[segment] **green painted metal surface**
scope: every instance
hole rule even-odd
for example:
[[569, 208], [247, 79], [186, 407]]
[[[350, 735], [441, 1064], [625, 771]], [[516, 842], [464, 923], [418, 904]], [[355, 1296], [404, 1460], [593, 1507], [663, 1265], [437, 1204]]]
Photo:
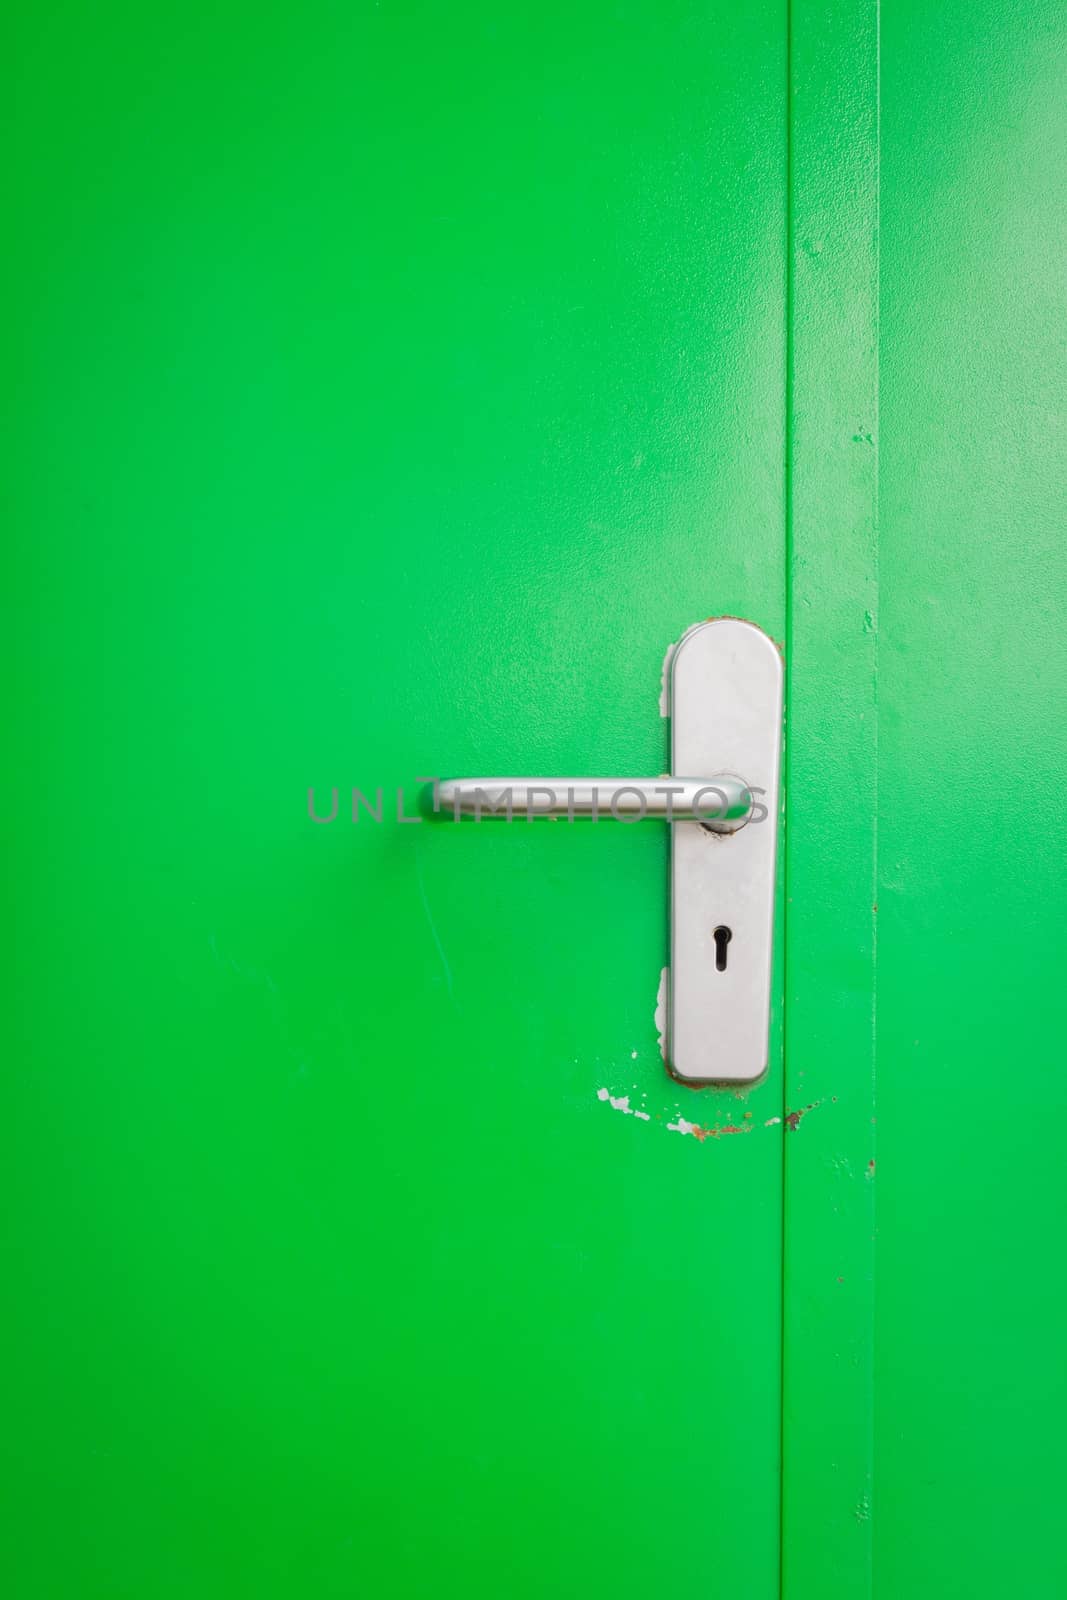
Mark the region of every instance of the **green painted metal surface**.
[[[14, 709], [8, 813], [19, 924], [9, 963], [3, 1574], [18, 1599], [336, 1596], [993, 1597], [1060, 1593], [1059, 1442], [1065, 1418], [1056, 1134], [1065, 1108], [1052, 1003], [1063, 953], [1062, 476], [1058, 454], [1063, 20], [1056, 6], [887, 7], [880, 57], [875, 6], [854, 0], [605, 6], [580, 7], [22, 8], [13, 42], [16, 252], [7, 259]], [[751, 617], [788, 646], [787, 818], [771, 1074], [750, 1094], [681, 1090], [664, 1076], [652, 1013], [666, 950], [666, 838], [661, 826], [440, 826], [414, 821], [418, 775], [479, 770], [657, 771], [667, 762], [658, 691], [664, 648], [691, 622], [720, 611]], [[983, 777], [1023, 774], [1033, 805], [998, 822]], [[351, 820], [351, 790], [383, 791], [383, 821]]]
[[[1063, 1439], [1067, 1416], [1061, 1131], [1067, 1110], [1062, 1041], [1065, 875], [1065, 526], [1063, 294], [1067, 14], [1042, 0], [1014, 8], [982, 1], [958, 11], [905, 4], [886, 13], [883, 62], [883, 236], [879, 907], [878, 1235], [875, 1360], [875, 1571], [884, 1595], [1049, 1596], [1067, 1591], [1062, 1523]], [[1017, 815], [998, 797], [1007, 773], [1021, 775], [1028, 801]]]
[[[10, 810], [22, 919], [9, 1057], [15, 1228], [7, 1257], [9, 1593], [47, 1597], [775, 1594], [778, 1582], [781, 1169], [780, 1005], [770, 1079], [747, 1097], [673, 1087], [659, 1060], [653, 1014], [666, 948], [666, 834], [661, 826], [432, 827], [397, 822], [396, 786], [414, 812], [416, 775], [471, 770], [660, 771], [667, 762], [659, 677], [666, 645], [701, 616], [735, 612], [784, 637], [786, 35], [783, 5], [635, 6], [24, 8], [18, 44], [17, 405], [12, 428], [21, 696]], [[307, 787], [386, 791], [384, 822], [310, 822]], [[745, 1133], [702, 1140], [669, 1127], [680, 1115]], [[625, 1116], [600, 1089], [647, 1113]]]
[[[1061, 1441], [1067, 1419], [1058, 1137], [1066, 1106], [1056, 1015], [1063, 940], [1065, 598], [1062, 332], [1064, 15], [1056, 6], [884, 7], [880, 56], [873, 9], [831, 2], [791, 8], [790, 577], [786, 1029], [786, 1101], [818, 1107], [785, 1142], [783, 1589], [790, 1598], [1047, 1596], [1064, 1592]], [[1018, 774], [1030, 798], [1020, 814], [1007, 796]]]

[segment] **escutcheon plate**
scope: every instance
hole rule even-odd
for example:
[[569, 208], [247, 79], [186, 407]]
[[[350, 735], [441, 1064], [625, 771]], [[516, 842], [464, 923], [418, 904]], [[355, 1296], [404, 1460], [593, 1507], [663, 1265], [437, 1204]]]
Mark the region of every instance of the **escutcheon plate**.
[[752, 1083], [766, 1071], [768, 1054], [782, 723], [783, 662], [776, 644], [754, 624], [724, 617], [695, 625], [681, 638], [673, 654], [670, 675], [672, 771], [676, 773], [730, 772], [742, 777], [758, 802], [750, 821], [735, 833], [713, 833], [697, 821], [674, 822], [671, 831], [671, 934], [667, 1042], [668, 1063], [675, 1076], [688, 1082]]

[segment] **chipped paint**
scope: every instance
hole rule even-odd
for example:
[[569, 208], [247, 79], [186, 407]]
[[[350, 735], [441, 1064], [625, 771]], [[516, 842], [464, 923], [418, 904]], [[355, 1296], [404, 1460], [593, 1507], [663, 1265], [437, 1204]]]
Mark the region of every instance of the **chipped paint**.
[[[753, 1133], [760, 1125], [754, 1122], [738, 1124], [727, 1123], [714, 1126], [705, 1126], [692, 1123], [680, 1116], [676, 1122], [667, 1124], [668, 1131], [675, 1131], [693, 1136], [699, 1141]], [[768, 1127], [780, 1123], [782, 1118], [774, 1117], [765, 1121], [761, 1126]]]
[[[823, 1100], [819, 1099], [785, 1115], [785, 1122], [790, 1131], [796, 1131], [803, 1117], [823, 1104]], [[837, 1096], [832, 1096], [830, 1101], [835, 1104]]]
[[[761, 1124], [751, 1119], [751, 1113], [746, 1112], [741, 1123], [725, 1123], [714, 1125], [706, 1125], [693, 1122], [677, 1112], [673, 1119], [664, 1124], [666, 1130], [694, 1138], [699, 1142], [749, 1134], [761, 1128], [772, 1128], [784, 1124], [791, 1131], [795, 1131], [804, 1116], [825, 1102], [820, 1100], [788, 1113], [784, 1117], [777, 1115], [766, 1118]], [[653, 1120], [649, 1112], [630, 1104], [630, 1094], [614, 1095], [609, 1087], [601, 1086], [596, 1091], [597, 1099], [616, 1110], [646, 1122]], [[832, 1096], [831, 1103], [836, 1102], [837, 1096]], [[658, 1114], [655, 1120], [662, 1121]]]
[[756, 1124], [748, 1126], [729, 1124], [708, 1127], [692, 1123], [680, 1116], [677, 1121], [667, 1125], [669, 1131], [675, 1131], [693, 1136], [701, 1143], [708, 1138], [715, 1139], [727, 1136], [750, 1133]]
[[639, 1120], [646, 1121], [651, 1121], [650, 1114], [642, 1109], [630, 1105], [629, 1095], [614, 1096], [605, 1085], [597, 1089], [597, 1098], [602, 1102], [610, 1104], [612, 1108], [626, 1115], [632, 1115]]
[[661, 1057], [667, 1063], [667, 1024], [669, 981], [669, 968], [665, 966], [661, 970], [654, 1014], [654, 1024], [657, 1030], [657, 1041]]
[[673, 656], [679, 641], [673, 641], [668, 646], [662, 663], [659, 702], [659, 713], [662, 719], [670, 718], [670, 669]]

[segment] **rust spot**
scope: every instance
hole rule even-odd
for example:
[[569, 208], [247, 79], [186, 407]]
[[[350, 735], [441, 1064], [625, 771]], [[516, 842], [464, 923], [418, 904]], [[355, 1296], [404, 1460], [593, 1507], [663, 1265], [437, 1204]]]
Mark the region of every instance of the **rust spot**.
[[784, 1120], [787, 1127], [792, 1131], [796, 1131], [802, 1119], [806, 1114], [820, 1105], [822, 1101], [816, 1101], [786, 1114]]
[[740, 1125], [727, 1124], [713, 1127], [705, 1127], [693, 1124], [690, 1128], [691, 1134], [701, 1142], [709, 1138], [715, 1139], [726, 1136], [750, 1133], [753, 1128]]

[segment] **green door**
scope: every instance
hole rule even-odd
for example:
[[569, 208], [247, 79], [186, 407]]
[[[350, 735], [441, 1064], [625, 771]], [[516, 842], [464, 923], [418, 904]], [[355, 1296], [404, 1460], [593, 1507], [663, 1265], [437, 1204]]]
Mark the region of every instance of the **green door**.
[[[1043, 0], [934, 7], [867, 0], [592, 0], [585, 5], [88, 6], [17, 7], [6, 289], [13, 700], [8, 811], [17, 915], [6, 1010], [4, 1581], [15, 1600], [557, 1600], [1040, 1600], [1062, 1593], [1063, 1287], [1058, 1137], [1066, 1108], [1057, 1029], [1064, 882], [1062, 326], [1063, 9]], [[666, 651], [689, 625], [717, 614], [750, 618], [783, 647], [787, 672], [785, 790], [768, 1075], [751, 1090], [683, 1088], [664, 1071], [658, 1036], [668, 914], [665, 824], [435, 824], [419, 812], [420, 778], [474, 772], [660, 773], [669, 761], [660, 685]]]
[[[739, 1594], [769, 1600], [779, 1583], [782, 1012], [776, 1001], [770, 1076], [748, 1095], [682, 1088], [665, 1075], [654, 1016], [667, 949], [667, 833], [664, 824], [459, 827], [417, 823], [417, 776], [471, 771], [660, 773], [668, 767], [660, 672], [670, 642], [708, 614], [735, 613], [785, 637], [785, 5], [680, 2], [663, 6], [380, 6], [26, 12], [20, 44], [22, 291], [18, 475], [27, 652], [21, 993], [16, 1528], [19, 1596]], [[352, 790], [383, 791], [384, 818], [352, 820]]]

